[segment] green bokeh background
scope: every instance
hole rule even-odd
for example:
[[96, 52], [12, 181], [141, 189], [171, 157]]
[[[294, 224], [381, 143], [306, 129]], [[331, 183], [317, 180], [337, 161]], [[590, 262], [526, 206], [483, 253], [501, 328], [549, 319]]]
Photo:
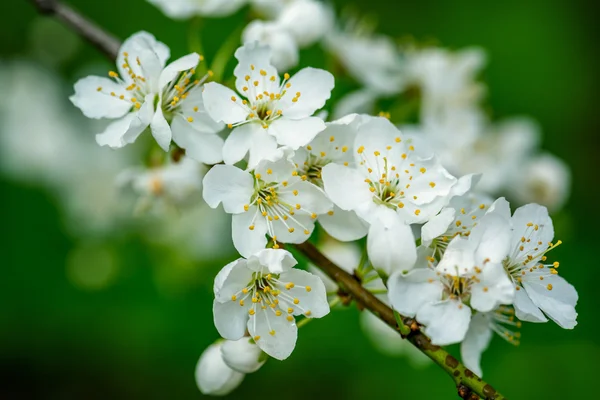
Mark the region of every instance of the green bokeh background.
[[[212, 276], [235, 254], [222, 254], [222, 262], [192, 265], [176, 261], [166, 249], [151, 247], [135, 235], [120, 235], [107, 243], [119, 259], [119, 275], [112, 285], [100, 291], [85, 291], [73, 286], [64, 267], [69, 253], [81, 240], [64, 232], [56, 203], [42, 190], [0, 180], [2, 241], [0, 289], [0, 399], [99, 399], [112, 398], [191, 399], [200, 397], [192, 375], [199, 355], [218, 335], [212, 323]], [[411, 35], [423, 42], [435, 38], [439, 44], [453, 48], [477, 45], [487, 49], [490, 62], [483, 75], [491, 90], [487, 101], [496, 117], [529, 114], [540, 122], [544, 133], [543, 147], [566, 160], [573, 169], [573, 190], [568, 206], [556, 217], [556, 232], [565, 244], [551, 254], [561, 262], [560, 272], [579, 291], [579, 324], [574, 331], [563, 330], [554, 324], [524, 324], [521, 347], [514, 347], [496, 337], [483, 359], [485, 378], [510, 399], [595, 398], [600, 359], [598, 281], [600, 276], [594, 251], [597, 247], [598, 207], [597, 173], [599, 148], [596, 92], [599, 68], [595, 11], [582, 2], [553, 0], [524, 2], [439, 1], [423, 0], [407, 4], [383, 0], [353, 1], [354, 8], [377, 19], [381, 32], [397, 37]], [[358, 311], [353, 308], [336, 312], [303, 328], [295, 351], [287, 362], [269, 361], [258, 373], [247, 376], [245, 382], [229, 398], [344, 399], [414, 398], [433, 399], [456, 398], [450, 379], [436, 366], [416, 371], [403, 358], [389, 358], [376, 352], [359, 329]], [[122, 39], [139, 30], [148, 30], [170, 46], [174, 57], [187, 53], [187, 24], [170, 20], [143, 0], [70, 0], [71, 4]], [[0, 17], [0, 59], [28, 56], [30, 26], [39, 17], [25, 0], [4, 0]], [[232, 30], [244, 20], [243, 12], [229, 18], [206, 21], [203, 31], [208, 59]], [[75, 58], [59, 67], [67, 82], [75, 80], [74, 72], [87, 61], [106, 62], [93, 48], [82, 43]], [[326, 65], [318, 50], [304, 51], [303, 64]], [[336, 7], [346, 6], [351, 1], [337, 0]]]

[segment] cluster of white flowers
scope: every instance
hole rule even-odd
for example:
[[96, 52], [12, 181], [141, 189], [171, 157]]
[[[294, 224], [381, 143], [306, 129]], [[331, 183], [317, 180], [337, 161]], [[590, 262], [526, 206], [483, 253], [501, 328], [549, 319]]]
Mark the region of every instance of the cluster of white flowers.
[[[100, 145], [118, 149], [134, 142], [149, 129], [160, 152], [172, 152], [171, 161], [154, 168], [129, 170], [120, 175], [120, 182], [140, 195], [139, 208], [194, 205], [202, 199], [210, 207], [231, 215], [232, 242], [241, 257], [225, 266], [214, 279], [214, 323], [223, 340], [211, 345], [199, 360], [195, 377], [202, 393], [222, 396], [237, 387], [247, 373], [256, 372], [269, 356], [282, 361], [293, 353], [300, 323], [327, 315], [338, 296], [338, 287], [313, 267], [310, 272], [294, 268], [298, 261], [282, 246], [307, 242], [318, 224], [328, 236], [344, 243], [365, 239], [365, 254], [339, 263], [371, 291], [401, 314], [415, 318], [435, 345], [460, 344], [465, 366], [481, 374], [480, 359], [494, 331], [512, 343], [519, 343], [521, 321], [544, 322], [549, 318], [567, 330], [576, 326], [577, 291], [558, 275], [558, 262], [547, 262], [547, 253], [559, 244], [545, 205], [525, 204], [512, 214], [507, 200], [488, 197], [512, 185], [517, 201], [539, 200], [554, 209], [563, 204], [568, 187], [568, 170], [550, 155], [534, 156], [538, 139], [534, 124], [518, 119], [490, 127], [478, 104], [486, 90], [475, 78], [485, 58], [478, 49], [453, 53], [440, 49], [401, 51], [389, 39], [352, 28], [334, 29], [332, 10], [315, 0], [251, 1], [268, 21], [252, 21], [243, 34], [243, 45], [235, 51], [234, 90], [218, 82], [210, 82], [211, 73], [197, 79], [196, 70], [203, 57], [193, 52], [167, 65], [170, 49], [147, 32], [136, 33], [123, 44], [117, 60], [117, 72], [109, 72], [109, 78], [89, 76], [77, 82], [71, 101], [89, 118], [115, 120], [95, 138]], [[292, 76], [278, 71], [298, 64], [298, 48], [318, 42], [329, 31], [325, 44], [363, 87], [336, 107], [336, 119], [327, 123], [318, 111], [325, 107], [335, 85], [332, 73], [307, 66]], [[394, 97], [415, 87], [420, 100], [420, 124], [397, 127], [387, 118], [364, 113], [381, 97]], [[150, 0], [171, 17], [222, 16], [235, 12], [249, 1], [195, 0], [166, 1]], [[378, 337], [392, 332], [375, 325]]]

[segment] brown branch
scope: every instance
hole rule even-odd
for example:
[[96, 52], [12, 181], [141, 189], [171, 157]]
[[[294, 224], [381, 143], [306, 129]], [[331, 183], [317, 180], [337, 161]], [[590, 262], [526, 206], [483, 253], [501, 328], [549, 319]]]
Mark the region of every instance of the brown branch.
[[120, 46], [119, 40], [68, 6], [57, 0], [28, 0], [35, 5], [40, 14], [53, 16], [70, 28], [81, 37], [85, 39], [109, 58], [114, 61], [117, 57]]
[[[419, 330], [418, 325], [413, 319], [399, 315], [362, 286], [358, 280], [325, 257], [315, 246], [308, 242], [292, 245], [322, 270], [339, 285], [342, 290], [354, 299], [358, 304], [372, 312], [388, 325], [396, 330], [406, 339], [431, 359], [450, 375], [455, 382], [459, 396], [464, 399], [473, 400], [481, 398], [489, 400], [507, 400], [501, 395], [494, 388], [477, 376], [442, 348], [431, 344], [430, 340]], [[47, 15], [53, 15], [78, 34], [87, 40], [113, 61], [117, 58], [120, 43], [117, 39], [58, 0], [29, 0], [35, 5], [40, 13]]]
[[490, 385], [472, 372], [441, 347], [433, 345], [428, 338], [419, 329], [415, 321], [410, 318], [402, 316], [396, 313], [388, 306], [367, 290], [350, 274], [339, 267], [322, 254], [310, 241], [293, 246], [324, 272], [363, 307], [374, 313], [380, 319], [395, 330], [447, 372], [455, 382], [459, 396], [464, 399], [474, 400], [480, 398], [491, 400], [507, 400]]

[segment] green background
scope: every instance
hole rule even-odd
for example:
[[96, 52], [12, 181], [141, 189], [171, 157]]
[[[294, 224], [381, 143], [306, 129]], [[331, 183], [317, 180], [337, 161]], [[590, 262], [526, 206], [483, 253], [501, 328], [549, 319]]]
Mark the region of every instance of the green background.
[[[66, 257], [81, 239], [65, 232], [55, 201], [42, 190], [3, 180], [0, 184], [2, 244], [0, 288], [0, 399], [201, 398], [192, 375], [199, 355], [218, 335], [212, 323], [212, 277], [234, 254], [211, 255], [221, 261], [196, 265], [175, 261], [170, 250], [149, 245], [136, 235], [119, 235], [106, 243], [119, 260], [118, 274], [110, 286], [96, 292], [76, 288], [67, 277]], [[552, 259], [561, 261], [560, 273], [579, 290], [579, 325], [571, 332], [552, 324], [524, 324], [521, 347], [514, 347], [496, 337], [483, 359], [484, 377], [510, 399], [596, 398], [600, 360], [598, 282], [600, 276], [594, 251], [597, 247], [598, 207], [597, 173], [599, 148], [596, 91], [598, 79], [597, 23], [594, 10], [577, 1], [508, 1], [500, 2], [423, 0], [406, 4], [384, 0], [354, 1], [354, 9], [377, 19], [381, 32], [397, 37], [408, 36], [454, 48], [477, 45], [488, 51], [489, 63], [483, 77], [489, 85], [488, 104], [496, 117], [528, 114], [539, 121], [544, 131], [543, 147], [566, 160], [573, 169], [573, 190], [568, 206], [556, 217], [556, 232], [565, 244], [552, 252]], [[436, 366], [414, 371], [403, 358], [391, 358], [377, 353], [361, 332], [356, 309], [350, 307], [302, 328], [296, 350], [286, 362], [269, 361], [258, 373], [252, 374], [230, 398], [260, 399], [282, 397], [287, 399], [326, 398], [363, 399], [394, 398], [455, 399], [452, 381]], [[187, 52], [187, 23], [171, 21], [143, 0], [71, 0], [71, 4], [121, 39], [139, 30], [148, 30], [171, 47], [174, 58]], [[38, 16], [25, 0], [6, 0], [0, 8], [0, 59], [30, 56], [30, 29]], [[205, 21], [203, 30], [207, 59], [245, 17], [242, 11], [231, 18]], [[75, 82], [74, 72], [88, 61], [105, 62], [94, 49], [82, 43], [75, 57], [58, 67], [67, 81]], [[303, 51], [302, 63], [322, 67], [326, 64], [318, 48]], [[351, 2], [337, 0], [338, 9]]]

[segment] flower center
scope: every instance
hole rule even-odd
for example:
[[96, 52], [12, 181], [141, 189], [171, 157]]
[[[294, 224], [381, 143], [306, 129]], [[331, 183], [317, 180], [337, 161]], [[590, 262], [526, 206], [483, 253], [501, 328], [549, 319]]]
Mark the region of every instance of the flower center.
[[[248, 312], [254, 326], [256, 332], [256, 319], [255, 317], [258, 312], [264, 312], [265, 320], [270, 335], [275, 336], [276, 332], [271, 325], [270, 318], [275, 318], [280, 317], [285, 314], [288, 322], [293, 323], [294, 319], [293, 314], [303, 314], [307, 317], [311, 315], [311, 311], [303, 307], [299, 298], [299, 294], [303, 292], [307, 293], [312, 291], [311, 286], [301, 286], [289, 281], [282, 281], [279, 274], [265, 273], [262, 269], [252, 274], [251, 281], [243, 288], [231, 297], [231, 302], [236, 302], [243, 308], [250, 297], [251, 305]], [[258, 341], [261, 336], [255, 336], [253, 340]]]
[[[373, 200], [376, 204], [385, 206], [394, 210], [404, 208], [405, 204], [403, 200], [416, 201], [419, 196], [412, 194], [411, 184], [416, 173], [424, 174], [428, 171], [422, 167], [415, 171], [416, 165], [407, 161], [408, 157], [406, 153], [401, 154], [402, 161], [398, 160], [403, 167], [398, 167], [389, 160], [388, 156], [382, 154], [379, 150], [375, 150], [373, 154], [376, 158], [369, 158], [364, 154], [365, 146], [360, 146], [357, 151], [361, 159], [360, 165], [368, 172], [368, 176], [364, 181], [369, 184], [369, 189], [373, 194]], [[393, 148], [389, 144], [384, 152], [388, 153]], [[417, 216], [422, 212], [418, 208], [413, 211]], [[436, 183], [432, 181], [428, 184], [432, 188], [436, 187]], [[401, 143], [401, 137], [397, 137], [394, 142]], [[409, 150], [414, 152], [414, 147], [410, 145]]]
[[471, 285], [478, 278], [471, 278], [455, 276], [450, 274], [446, 274], [441, 277], [441, 281], [444, 286], [443, 299], [458, 299], [465, 303], [467, 302], [470, 296]]
[[[543, 264], [547, 259], [546, 255], [549, 251], [563, 243], [560, 239], [555, 243], [544, 243], [540, 240], [536, 240], [535, 237], [540, 229], [540, 226], [532, 222], [528, 222], [525, 232], [513, 250], [511, 254], [503, 260], [503, 266], [508, 275], [512, 278], [513, 282], [517, 282], [521, 284], [523, 276], [536, 270], [540, 270], [548, 266], [550, 274], [557, 274], [558, 262], [551, 264]], [[534, 265], [539, 261], [539, 265]], [[544, 276], [539, 276], [542, 280]]]
[[[248, 115], [245, 121], [235, 124], [229, 124], [228, 127], [231, 128], [253, 121], [261, 123], [262, 127], [267, 129], [270, 123], [279, 118], [283, 113], [282, 106], [279, 102], [288, 94], [292, 84], [288, 81], [290, 77], [288, 73], [284, 74], [284, 79], [279, 86], [271, 90], [278, 78], [274, 75], [267, 77], [268, 73], [264, 70], [259, 71], [260, 76], [253, 78], [248, 74], [244, 78], [246, 83], [242, 90], [246, 99], [239, 99], [235, 96], [231, 96], [231, 100], [247, 111]], [[290, 100], [295, 104], [301, 96], [301, 92], [296, 92], [294, 97]], [[250, 65], [251, 70], [255, 71], [254, 65]]]
[[324, 187], [321, 174], [322, 172], [322, 168], [331, 162], [331, 161], [322, 157], [317, 156], [311, 153], [310, 152], [307, 159], [298, 169], [298, 174], [305, 177], [310, 182], [321, 188]]
[[[268, 182], [264, 181], [259, 173], [255, 173], [255, 178], [254, 193], [251, 197], [249, 204], [244, 205], [244, 211], [249, 212], [254, 211], [254, 215], [249, 229], [254, 231], [257, 218], [261, 217], [265, 219], [267, 226], [267, 232], [274, 242], [273, 247], [278, 248], [276, 232], [275, 230], [276, 224], [281, 224], [290, 234], [299, 229], [306, 235], [310, 235], [310, 231], [306, 225], [300, 221], [308, 216], [313, 220], [317, 218], [317, 214], [308, 209], [298, 202], [293, 204], [288, 198], [300, 196], [299, 190], [294, 188], [296, 183], [306, 180], [305, 175], [300, 179], [295, 179], [291, 184], [287, 181], [277, 182]], [[273, 173], [269, 168], [267, 174]], [[298, 176], [295, 170], [293, 175]]]

